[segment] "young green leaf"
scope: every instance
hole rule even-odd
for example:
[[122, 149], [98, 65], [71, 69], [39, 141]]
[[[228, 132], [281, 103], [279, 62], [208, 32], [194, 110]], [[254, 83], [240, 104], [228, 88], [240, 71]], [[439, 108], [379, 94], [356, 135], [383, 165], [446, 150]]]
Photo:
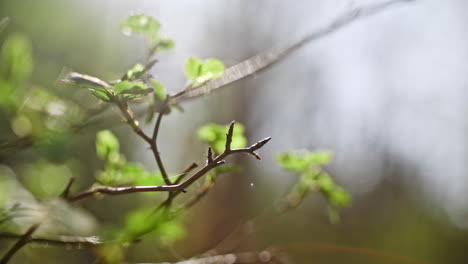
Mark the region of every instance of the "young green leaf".
[[112, 99], [109, 94], [103, 91], [97, 90], [92, 90], [91, 93], [93, 95], [99, 99], [103, 101], [108, 103], [112, 102]]
[[207, 80], [210, 80], [218, 78], [222, 75], [225, 69], [225, 67], [223, 63], [219, 60], [217, 59], [212, 58], [208, 59], [202, 64], [200, 73], [199, 78], [203, 79], [202, 83], [203, 82]]
[[122, 32], [126, 35], [131, 35], [135, 33], [147, 36], [151, 38], [157, 36], [160, 26], [159, 22], [153, 18], [142, 14], [137, 14], [139, 15], [134, 15], [129, 17], [121, 24]]
[[196, 80], [199, 76], [201, 71], [201, 67], [202, 63], [200, 59], [195, 57], [193, 57], [188, 59], [185, 65], [185, 72], [188, 78], [192, 80]]
[[200, 85], [210, 80], [213, 80], [222, 76], [224, 72], [225, 68], [224, 64], [220, 60], [212, 58], [205, 60], [207, 61], [202, 61], [198, 58], [193, 57], [188, 59], [185, 66], [185, 72], [188, 78], [192, 81], [192, 85], [195, 87]]

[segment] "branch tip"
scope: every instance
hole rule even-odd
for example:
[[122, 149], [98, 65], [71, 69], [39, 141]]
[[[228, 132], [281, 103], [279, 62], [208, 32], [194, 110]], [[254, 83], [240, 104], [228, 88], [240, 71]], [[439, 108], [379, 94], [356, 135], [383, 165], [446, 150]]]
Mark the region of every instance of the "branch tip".
[[210, 147], [208, 147], [208, 151], [207, 155], [208, 163], [212, 163], [213, 161], [213, 157], [212, 148]]
[[233, 134], [234, 129], [235, 121], [232, 121], [229, 126], [229, 128], [228, 132], [226, 136], [226, 144], [225, 148], [227, 152], [228, 151], [231, 150], [231, 146]]

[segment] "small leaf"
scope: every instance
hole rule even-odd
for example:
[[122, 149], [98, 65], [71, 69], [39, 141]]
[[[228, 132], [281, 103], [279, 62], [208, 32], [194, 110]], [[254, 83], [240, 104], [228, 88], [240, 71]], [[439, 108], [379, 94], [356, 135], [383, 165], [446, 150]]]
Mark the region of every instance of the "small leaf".
[[208, 59], [203, 62], [198, 58], [189, 58], [186, 64], [185, 68], [185, 72], [187, 76], [192, 82], [194, 87], [201, 85], [207, 81], [212, 80], [218, 78], [223, 75], [225, 68], [224, 64], [220, 60], [212, 58]]
[[103, 101], [108, 103], [112, 102], [112, 100], [108, 93], [104, 92], [105, 91], [96, 90], [92, 90], [91, 93], [93, 95], [99, 99]]
[[185, 72], [187, 76], [190, 80], [195, 80], [199, 77], [201, 69], [202, 62], [201, 61], [199, 58], [192, 57], [187, 60], [185, 67]]
[[152, 88], [148, 88], [146, 84], [142, 82], [137, 82], [123, 81], [114, 85], [115, 90], [116, 94], [131, 95], [133, 95], [126, 98], [128, 99], [132, 99], [140, 96], [144, 96], [152, 92], [153, 90]]
[[111, 131], [107, 130], [104, 130], [97, 133], [96, 146], [97, 156], [103, 159], [107, 159], [112, 153], [119, 153], [119, 142], [117, 138]]
[[145, 35], [152, 38], [157, 36], [160, 26], [159, 22], [153, 18], [142, 14], [139, 14], [128, 17], [126, 21], [121, 24], [122, 32], [126, 35], [131, 35], [135, 33]]
[[154, 94], [156, 98], [160, 101], [165, 101], [167, 96], [166, 91], [166, 90], [165, 86], [161, 83], [155, 80], [151, 80], [151, 83], [154, 89]]
[[201, 68], [200, 77], [206, 80], [211, 80], [221, 77], [225, 69], [225, 67], [223, 63], [219, 60], [218, 59], [210, 58], [203, 63]]

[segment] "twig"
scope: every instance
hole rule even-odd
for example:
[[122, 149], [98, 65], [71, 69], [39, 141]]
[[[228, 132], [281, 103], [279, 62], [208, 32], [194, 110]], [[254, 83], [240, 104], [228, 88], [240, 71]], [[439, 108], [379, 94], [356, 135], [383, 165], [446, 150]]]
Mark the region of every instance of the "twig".
[[[165, 264], [244, 264], [267, 263], [285, 263], [285, 253], [280, 251], [277, 249], [269, 249], [258, 252], [249, 252], [235, 253], [220, 255], [197, 258], [190, 259], [171, 263], [165, 262]], [[147, 264], [164, 264], [162, 263], [144, 263]]]
[[[171, 182], [166, 171], [159, 152], [157, 142], [157, 138], [159, 130], [163, 115], [164, 115], [164, 111], [160, 111], [157, 118], [154, 128], [151, 142], [149, 142], [156, 161], [163, 178], [165, 183], [170, 186]], [[164, 104], [166, 104], [167, 100], [166, 101]]]
[[[86, 237], [74, 236], [60, 236], [53, 238], [31, 237], [29, 243], [34, 243], [51, 245], [74, 246], [78, 247], [83, 246], [94, 246], [99, 245], [104, 243], [99, 237], [95, 236]], [[22, 235], [15, 234], [11, 233], [0, 233], [0, 239], [17, 239], [22, 237]]]
[[59, 196], [65, 199], [67, 199], [69, 195], [70, 190], [75, 180], [74, 176], [73, 178], [72, 176], [69, 180], [69, 181], [65, 189], [61, 195]]
[[39, 223], [33, 225], [27, 230], [25, 234], [23, 234], [20, 238], [5, 254], [0, 261], [0, 264], [4, 264], [8, 263], [10, 259], [14, 256], [14, 254], [27, 244], [31, 239], [32, 234], [36, 231], [40, 225]]
[[[181, 192], [185, 192], [185, 190], [184, 189], [180, 190], [182, 191], [170, 192], [166, 200], [161, 203], [156, 209], [155, 212], [156, 212], [163, 208], [169, 207], [172, 203], [172, 202]], [[174, 184], [178, 184], [182, 181], [185, 176], [189, 174], [192, 170], [198, 167], [198, 164], [194, 163], [192, 163], [183, 173], [179, 175], [179, 176], [174, 183]]]
[[283, 48], [273, 48], [252, 57], [244, 61], [226, 69], [222, 77], [208, 82], [200, 86], [193, 88], [185, 89], [171, 97], [171, 104], [176, 103], [201, 96], [223, 87], [233, 82], [237, 81], [260, 71], [276, 63], [301, 47], [315, 40], [323, 38], [356, 21], [360, 18], [372, 16], [384, 10], [390, 6], [398, 3], [416, 1], [414, 0], [389, 0], [389, 1], [371, 4], [345, 12], [339, 16], [329, 24], [307, 35], [303, 38]]
[[[416, 0], [390, 0], [386, 2], [367, 5], [344, 13], [329, 24], [310, 33], [300, 40], [282, 48], [272, 48], [247, 59], [226, 69], [222, 77], [208, 82], [194, 89], [185, 89], [171, 96], [170, 104], [178, 103], [204, 95], [258, 72], [276, 63], [301, 47], [309, 43], [326, 37], [363, 17], [368, 17], [385, 10], [390, 6], [398, 3], [411, 2]], [[0, 151], [4, 151], [10, 148], [18, 149], [19, 148], [24, 149], [33, 146], [34, 138], [27, 136], [0, 145]], [[95, 118], [79, 125], [77, 125], [80, 129], [94, 125], [113, 125], [118, 124], [117, 119], [107, 116], [100, 118]], [[146, 113], [146, 109], [136, 112], [136, 116]], [[157, 112], [165, 111], [166, 110], [158, 107]], [[78, 133], [78, 129], [73, 132]]]
[[[178, 184], [155, 186], [138, 186], [116, 187], [104, 186], [95, 188], [75, 194], [67, 199], [69, 201], [76, 201], [98, 193], [110, 195], [118, 195], [141, 192], [167, 192], [180, 191], [188, 187], [212, 169], [217, 167], [225, 163], [225, 158], [236, 153], [247, 153], [259, 158], [258, 154], [255, 152], [266, 144], [271, 138], [266, 138], [246, 148], [232, 149], [227, 149], [222, 153], [215, 157], [211, 162], [207, 162], [206, 165], [182, 183]], [[231, 127], [233, 127], [235, 123], [231, 123]]]

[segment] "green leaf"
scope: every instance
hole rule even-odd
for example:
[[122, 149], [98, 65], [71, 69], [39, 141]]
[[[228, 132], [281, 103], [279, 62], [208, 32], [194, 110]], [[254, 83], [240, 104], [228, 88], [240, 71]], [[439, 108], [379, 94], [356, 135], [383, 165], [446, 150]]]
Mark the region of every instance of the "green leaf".
[[195, 57], [192, 57], [188, 59], [185, 66], [185, 72], [188, 78], [192, 80], [196, 80], [199, 76], [201, 71], [201, 67], [202, 63], [200, 59]]
[[97, 133], [96, 146], [97, 155], [102, 159], [106, 159], [113, 153], [119, 153], [119, 142], [117, 138], [111, 131], [107, 130], [104, 130]]
[[160, 26], [159, 22], [153, 18], [142, 14], [139, 14], [128, 17], [126, 21], [121, 24], [122, 32], [126, 35], [139, 34], [147, 36], [151, 38], [157, 36]]
[[114, 85], [115, 90], [116, 94], [128, 95], [130, 95], [125, 97], [128, 99], [133, 99], [138, 97], [147, 95], [153, 91], [153, 89], [148, 87], [144, 82], [138, 81], [140, 82], [123, 81]]
[[185, 72], [187, 76], [192, 82], [194, 87], [201, 85], [207, 81], [212, 80], [218, 78], [223, 75], [225, 68], [224, 64], [220, 60], [212, 58], [202, 61], [198, 58], [193, 57], [188, 59], [185, 66]]
[[5, 17], [1, 19], [0, 20], [0, 34], [8, 25], [10, 20], [9, 17]]
[[[215, 153], [222, 153], [225, 149], [226, 139], [226, 135], [229, 129], [229, 125], [225, 126], [214, 124], [208, 124], [198, 129], [198, 135], [200, 139], [208, 143], [213, 149]], [[239, 123], [235, 123], [234, 129], [231, 146], [233, 149], [238, 148], [243, 148], [247, 146], [247, 139], [245, 136], [245, 129], [243, 125]]]
[[112, 100], [108, 93], [104, 92], [105, 91], [96, 90], [92, 90], [91, 93], [93, 95], [99, 99], [103, 101], [108, 103], [111, 102], [112, 102]]
[[166, 89], [164, 85], [158, 81], [154, 80], [151, 80], [151, 83], [154, 89], [154, 94], [156, 98], [160, 101], [165, 101], [167, 96], [166, 91]]
[[207, 80], [212, 80], [220, 77], [224, 73], [225, 67], [223, 63], [219, 60], [217, 59], [211, 58], [207, 60], [202, 64], [200, 74], [198, 78], [202, 78], [201, 82], [205, 82]]

